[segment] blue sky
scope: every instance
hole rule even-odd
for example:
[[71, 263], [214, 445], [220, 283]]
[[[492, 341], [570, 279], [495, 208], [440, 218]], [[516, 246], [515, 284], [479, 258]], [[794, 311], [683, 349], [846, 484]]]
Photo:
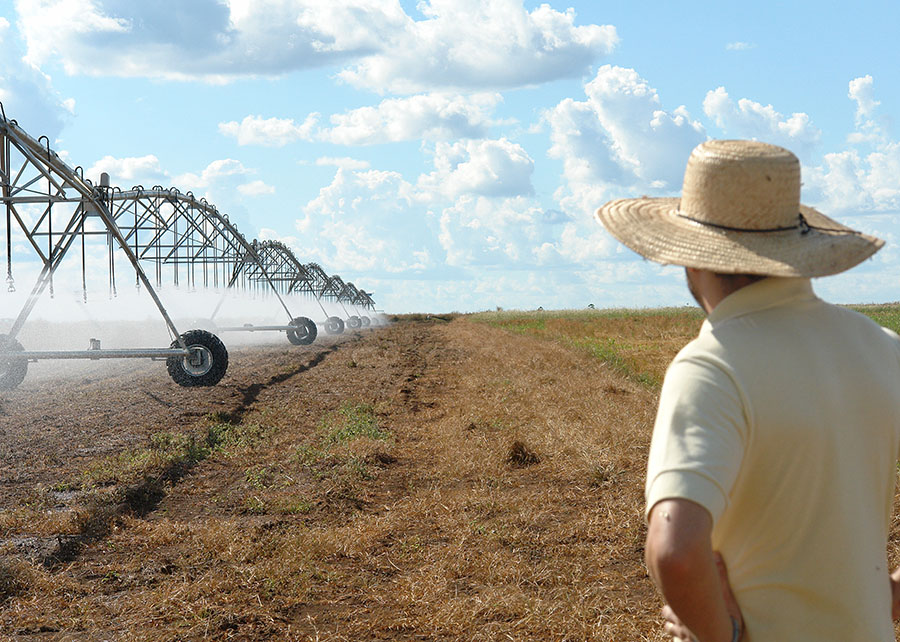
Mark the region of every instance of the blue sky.
[[790, 147], [803, 161], [804, 201], [841, 221], [888, 240], [877, 257], [843, 275], [817, 281], [816, 290], [833, 301], [866, 303], [900, 300], [900, 151], [898, 74], [900, 10], [894, 1], [713, 3], [707, 2], [523, 2], [519, 0], [157, 0], [0, 0], [0, 97], [6, 112], [34, 136], [47, 135], [71, 165], [82, 165], [90, 178], [106, 170], [115, 185], [170, 185], [202, 195], [231, 217], [247, 236], [287, 242], [303, 262], [313, 261], [374, 294], [378, 307], [393, 312], [510, 308], [651, 307], [689, 303], [681, 269], [650, 264], [617, 244], [593, 221], [592, 210], [614, 197], [677, 195], [685, 162], [692, 147], [706, 138], [754, 138]]

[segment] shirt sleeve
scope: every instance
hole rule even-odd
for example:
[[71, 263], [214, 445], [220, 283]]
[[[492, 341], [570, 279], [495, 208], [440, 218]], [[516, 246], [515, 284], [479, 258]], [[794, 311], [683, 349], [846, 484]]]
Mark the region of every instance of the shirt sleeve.
[[734, 380], [723, 366], [713, 359], [680, 354], [667, 371], [663, 386], [651, 443], [645, 492], [646, 503], [645, 518], [656, 503], [664, 499], [680, 498], [694, 501], [707, 509], [715, 524], [728, 504], [729, 495], [740, 470], [748, 431], [742, 395]]

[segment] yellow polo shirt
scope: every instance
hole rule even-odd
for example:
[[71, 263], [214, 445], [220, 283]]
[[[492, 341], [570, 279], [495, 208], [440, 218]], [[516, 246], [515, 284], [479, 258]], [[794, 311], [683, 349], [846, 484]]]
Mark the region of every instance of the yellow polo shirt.
[[817, 299], [808, 279], [769, 278], [740, 289], [719, 303], [702, 326], [699, 335], [678, 354], [666, 373], [651, 445], [646, 486], [647, 513], [660, 499], [687, 498], [707, 508], [713, 519], [712, 547], [722, 553], [747, 626], [747, 640], [757, 642], [838, 641], [894, 641], [886, 550], [900, 449], [900, 337], [864, 316]]

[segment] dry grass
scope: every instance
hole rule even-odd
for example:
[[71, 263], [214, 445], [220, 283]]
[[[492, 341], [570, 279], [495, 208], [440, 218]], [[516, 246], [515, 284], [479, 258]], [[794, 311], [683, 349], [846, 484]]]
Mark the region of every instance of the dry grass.
[[[182, 477], [168, 479], [159, 506], [145, 515], [123, 509], [104, 514], [106, 532], [87, 543], [66, 565], [42, 565], [18, 558], [12, 550], [0, 565], [0, 630], [24, 639], [273, 640], [662, 640], [658, 599], [643, 567], [643, 475], [657, 392], [655, 385], [667, 362], [696, 329], [699, 317], [670, 313], [629, 318], [624, 314], [543, 320], [543, 326], [509, 318], [411, 319], [338, 350], [302, 380], [269, 388], [233, 423], [207, 418], [197, 427], [221, 426], [214, 440], [194, 441], [192, 464]], [[184, 456], [189, 439], [154, 437], [158, 455], [102, 460], [86, 468], [84, 479], [101, 488], [118, 489], [155, 475]], [[39, 492], [36, 505], [0, 515], [0, 528], [8, 535], [23, 532], [42, 509]], [[577, 336], [615, 339], [614, 359], [578, 344]], [[83, 530], [89, 515], [72, 518], [69, 531]]]
[[647, 310], [596, 310], [551, 312], [491, 312], [474, 315], [474, 320], [521, 334], [551, 340], [587, 352], [623, 376], [641, 384], [656, 387], [661, 383], [665, 370], [675, 353], [697, 333], [704, 315], [693, 307]]

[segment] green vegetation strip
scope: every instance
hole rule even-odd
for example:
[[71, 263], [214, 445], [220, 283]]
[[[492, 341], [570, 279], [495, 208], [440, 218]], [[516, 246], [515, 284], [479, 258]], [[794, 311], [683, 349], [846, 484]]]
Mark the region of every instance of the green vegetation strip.
[[471, 315], [471, 320], [518, 334], [548, 340], [589, 354], [608, 365], [613, 371], [638, 384], [652, 388], [659, 387], [667, 362], [678, 348], [696, 334], [703, 316], [697, 308], [666, 308], [647, 310], [616, 309], [612, 310], [510, 311], [487, 312]]
[[849, 306], [853, 309], [871, 318], [884, 327], [896, 332], [900, 333], [900, 304], [896, 303], [891, 304], [871, 305]]
[[337, 411], [329, 414], [320, 423], [319, 430], [327, 444], [344, 443], [362, 437], [366, 437], [376, 440], [385, 440], [389, 437], [388, 433], [380, 428], [372, 405], [368, 404], [349, 401], [343, 403]]
[[[704, 317], [697, 307], [636, 310], [628, 309], [596, 310], [526, 311], [492, 311], [469, 315], [470, 320], [517, 334], [552, 341], [570, 348], [586, 352], [608, 365], [612, 370], [636, 383], [653, 388], [659, 386], [668, 363], [682, 346], [695, 336]], [[847, 306], [868, 316], [883, 326], [900, 334], [900, 303]]]
[[83, 474], [83, 484], [86, 488], [134, 483], [142, 479], [166, 477], [176, 475], [214, 454], [230, 456], [240, 449], [251, 447], [270, 434], [271, 429], [255, 424], [233, 424], [218, 415], [209, 415], [210, 423], [202, 434], [165, 432], [152, 434], [148, 446], [133, 449], [102, 459], [85, 470]]
[[[362, 456], [350, 447], [359, 440], [370, 440], [376, 442], [385, 442], [391, 440], [391, 433], [380, 426], [373, 405], [354, 401], [345, 401], [336, 411], [329, 413], [319, 422], [315, 442], [299, 446], [294, 457], [317, 479], [327, 478], [346, 481], [350, 479], [372, 479], [372, 474], [369, 468], [372, 458]], [[387, 456], [381, 452], [380, 457]]]
[[657, 377], [650, 373], [635, 371], [635, 365], [626, 357], [628, 347], [612, 338], [601, 339], [593, 338], [583, 338], [579, 339], [566, 337], [563, 343], [588, 352], [593, 356], [611, 367], [614, 371], [635, 382], [650, 387], [657, 387], [660, 383]]

